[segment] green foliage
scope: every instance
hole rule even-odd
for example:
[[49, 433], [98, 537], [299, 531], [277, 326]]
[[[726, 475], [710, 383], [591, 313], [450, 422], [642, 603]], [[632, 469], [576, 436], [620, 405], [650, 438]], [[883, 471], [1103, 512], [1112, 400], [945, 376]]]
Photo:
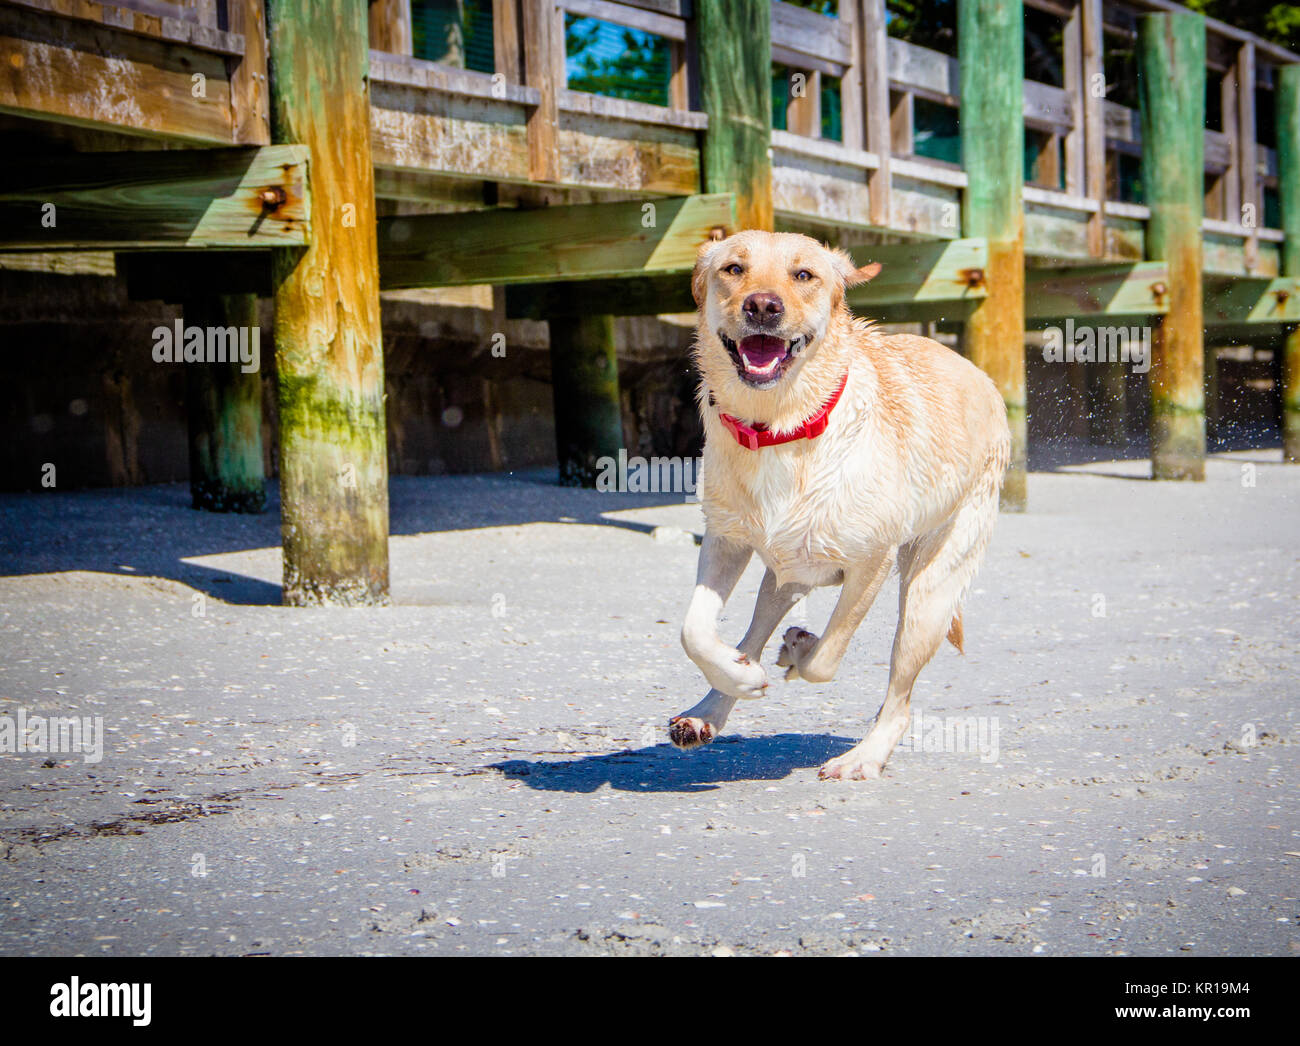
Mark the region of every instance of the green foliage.
[[1185, 6], [1194, 11], [1250, 32], [1290, 50], [1300, 50], [1300, 5], [1292, 3], [1270, 3], [1257, 0], [1183, 0]]
[[566, 14], [565, 21], [567, 83], [569, 89], [663, 106], [668, 106], [671, 63], [669, 41], [663, 37], [595, 19]]
[[956, 0], [887, 0], [887, 30], [890, 35], [914, 44], [956, 56], [957, 48], [956, 36], [957, 18]]

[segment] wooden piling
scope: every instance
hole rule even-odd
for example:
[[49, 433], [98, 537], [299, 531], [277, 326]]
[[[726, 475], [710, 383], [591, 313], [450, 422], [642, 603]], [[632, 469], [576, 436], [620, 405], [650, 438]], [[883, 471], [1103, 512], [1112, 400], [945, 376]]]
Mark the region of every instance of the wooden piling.
[[1202, 247], [1205, 62], [1205, 18], [1194, 13], [1155, 13], [1139, 18], [1138, 51], [1142, 144], [1142, 182], [1150, 216], [1146, 232], [1146, 257], [1165, 261], [1168, 269], [1168, 311], [1155, 322], [1150, 372], [1152, 478], [1203, 481], [1206, 440], [1203, 344]]
[[988, 240], [988, 265], [983, 277], [988, 296], [976, 305], [965, 325], [964, 340], [968, 357], [991, 376], [1003, 396], [1011, 429], [1012, 455], [1002, 490], [1002, 509], [1022, 512], [1026, 506], [1027, 432], [1026, 400], [1023, 172], [1023, 6], [1021, 0], [959, 0], [960, 122], [963, 162], [968, 178], [963, 209], [963, 234]]
[[315, 216], [310, 246], [281, 252], [275, 263], [275, 332], [278, 385], [284, 600], [289, 605], [366, 605], [387, 602], [389, 593], [387, 468], [373, 173], [370, 156], [366, 6], [353, 0], [267, 0], [272, 135], [276, 142], [300, 142], [312, 147], [309, 177]]
[[[185, 364], [191, 495], [193, 508], [217, 512], [259, 513], [266, 506], [262, 435], [262, 383], [259, 336], [258, 368], [246, 370], [240, 359], [227, 351], [227, 360]], [[257, 297], [251, 293], [192, 298], [183, 304], [184, 326], [190, 327], [235, 329], [235, 338], [223, 341], [223, 347], [238, 349], [240, 328], [250, 342], [257, 323]]]
[[698, 38], [708, 44], [699, 48], [700, 104], [710, 119], [702, 150], [704, 192], [735, 192], [738, 229], [772, 230], [774, 219], [772, 195], [770, 145], [772, 124], [770, 3], [766, 0], [696, 0], [695, 13]]
[[593, 487], [601, 470], [598, 459], [605, 457], [616, 460], [620, 448], [624, 447], [613, 316], [598, 314], [550, 318], [550, 351], [559, 479], [561, 485]]
[[[1283, 276], [1300, 277], [1300, 65], [1290, 64], [1277, 67], [1275, 89], [1278, 190], [1284, 239], [1281, 252], [1281, 268]], [[1287, 329], [1282, 364], [1282, 433], [1284, 462], [1300, 463], [1300, 325], [1292, 325]]]

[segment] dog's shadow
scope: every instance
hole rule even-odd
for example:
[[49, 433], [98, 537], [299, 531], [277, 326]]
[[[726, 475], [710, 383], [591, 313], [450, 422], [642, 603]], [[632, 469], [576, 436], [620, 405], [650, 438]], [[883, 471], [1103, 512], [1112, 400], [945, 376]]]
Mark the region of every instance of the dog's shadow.
[[667, 744], [600, 755], [588, 755], [569, 760], [510, 760], [491, 764], [491, 768], [536, 790], [591, 793], [607, 783], [614, 790], [645, 793], [664, 792], [690, 793], [712, 790], [726, 782], [783, 780], [795, 770], [814, 768], [854, 746], [856, 740], [832, 735], [789, 733], [758, 737], [726, 735], [701, 748], [684, 753]]

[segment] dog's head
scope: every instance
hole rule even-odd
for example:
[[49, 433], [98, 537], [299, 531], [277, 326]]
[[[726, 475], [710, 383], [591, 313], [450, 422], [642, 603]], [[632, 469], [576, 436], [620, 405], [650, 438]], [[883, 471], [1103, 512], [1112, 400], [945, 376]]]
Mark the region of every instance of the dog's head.
[[871, 279], [881, 269], [877, 262], [859, 269], [845, 252], [833, 249], [803, 235], [748, 230], [719, 241], [707, 243], [700, 250], [692, 280], [693, 296], [700, 310], [699, 351], [702, 369], [717, 374], [731, 366], [744, 384], [754, 390], [774, 390], [807, 359], [816, 354], [826, 333], [841, 313], [847, 318], [844, 296], [846, 289]]

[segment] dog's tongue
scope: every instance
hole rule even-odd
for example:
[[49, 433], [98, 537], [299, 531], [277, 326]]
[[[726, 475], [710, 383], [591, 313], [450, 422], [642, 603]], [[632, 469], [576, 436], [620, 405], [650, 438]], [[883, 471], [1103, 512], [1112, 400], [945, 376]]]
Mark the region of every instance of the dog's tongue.
[[747, 370], [759, 374], [771, 372], [787, 354], [785, 342], [781, 339], [772, 336], [757, 335], [743, 338], [738, 345], [739, 351]]

